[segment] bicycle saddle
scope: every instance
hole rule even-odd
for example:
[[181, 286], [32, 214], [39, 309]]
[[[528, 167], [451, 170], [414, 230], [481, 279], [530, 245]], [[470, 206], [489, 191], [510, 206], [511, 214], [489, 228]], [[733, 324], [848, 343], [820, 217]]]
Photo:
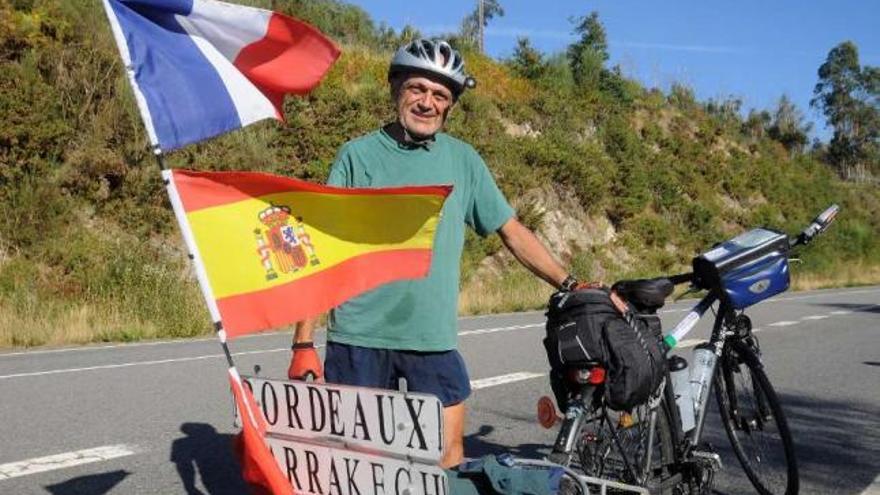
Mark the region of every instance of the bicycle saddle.
[[674, 291], [674, 285], [667, 277], [659, 277], [652, 279], [623, 280], [616, 282], [611, 288], [627, 301], [635, 306], [637, 311], [642, 312], [654, 312], [663, 306], [666, 298]]

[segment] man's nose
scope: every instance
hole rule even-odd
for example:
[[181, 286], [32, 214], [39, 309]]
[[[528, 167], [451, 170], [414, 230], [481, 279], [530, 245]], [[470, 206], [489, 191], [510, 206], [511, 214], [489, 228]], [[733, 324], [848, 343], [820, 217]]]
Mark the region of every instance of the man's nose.
[[433, 94], [429, 91], [425, 91], [420, 97], [417, 101], [417, 104], [424, 109], [428, 109], [434, 107], [434, 99]]

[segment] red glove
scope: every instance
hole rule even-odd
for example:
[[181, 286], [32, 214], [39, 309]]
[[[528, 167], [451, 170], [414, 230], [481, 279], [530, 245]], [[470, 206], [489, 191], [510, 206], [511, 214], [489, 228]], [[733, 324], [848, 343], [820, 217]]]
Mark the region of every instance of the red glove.
[[323, 378], [323, 367], [319, 356], [312, 342], [295, 343], [292, 347], [293, 351], [288, 371], [288, 377], [292, 380], [305, 380], [310, 373], [314, 379], [318, 380]]

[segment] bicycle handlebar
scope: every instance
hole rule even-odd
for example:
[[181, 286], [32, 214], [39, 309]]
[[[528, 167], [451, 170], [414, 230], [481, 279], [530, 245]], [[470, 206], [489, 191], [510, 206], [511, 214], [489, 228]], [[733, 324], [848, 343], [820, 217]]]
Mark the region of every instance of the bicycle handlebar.
[[825, 231], [835, 219], [840, 209], [837, 204], [833, 204], [813, 219], [808, 227], [803, 230], [798, 236], [790, 241], [790, 247], [809, 244], [815, 236]]

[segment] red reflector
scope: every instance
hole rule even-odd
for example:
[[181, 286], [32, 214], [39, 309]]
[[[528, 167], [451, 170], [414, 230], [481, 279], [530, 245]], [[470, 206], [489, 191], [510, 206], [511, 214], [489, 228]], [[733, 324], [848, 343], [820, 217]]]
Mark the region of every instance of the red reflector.
[[606, 370], [603, 368], [598, 366], [591, 369], [589, 379], [589, 383], [594, 384], [600, 384], [604, 382], [606, 375]]
[[539, 423], [545, 428], [552, 428], [558, 420], [558, 416], [556, 410], [553, 400], [547, 396], [543, 396], [538, 400], [537, 407], [537, 414]]

